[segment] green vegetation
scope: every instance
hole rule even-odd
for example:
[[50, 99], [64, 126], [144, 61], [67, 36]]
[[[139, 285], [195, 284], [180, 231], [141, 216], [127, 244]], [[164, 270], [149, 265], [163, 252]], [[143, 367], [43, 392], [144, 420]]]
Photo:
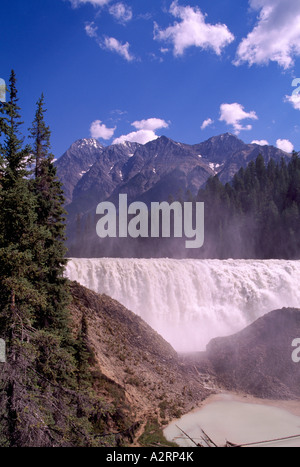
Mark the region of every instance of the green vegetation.
[[288, 165], [283, 159], [279, 165], [272, 160], [266, 165], [262, 156], [257, 158], [256, 162], [250, 162], [246, 169], [241, 168], [234, 178], [232, 183], [224, 185], [219, 181], [218, 176], [209, 179], [204, 189], [199, 192], [197, 200], [205, 202], [205, 227], [206, 241], [202, 254], [206, 257], [229, 258], [252, 258], [269, 259], [273, 258], [288, 259], [300, 259], [300, 159], [295, 152]]
[[160, 427], [159, 423], [156, 419], [152, 419], [147, 422], [144, 432], [138, 441], [142, 447], [146, 447], [159, 445], [163, 446], [174, 447], [178, 447], [178, 444], [167, 441], [163, 434], [163, 432]]
[[44, 120], [45, 109], [43, 96], [38, 100], [36, 114], [29, 135], [33, 142], [32, 148], [25, 145], [20, 130], [22, 125], [14, 71], [10, 76], [9, 101], [0, 105], [0, 336], [7, 343], [7, 362], [0, 365], [0, 446], [17, 447], [42, 446], [114, 446], [122, 443], [122, 439], [110, 432], [128, 428], [126, 418], [118, 409], [119, 393], [114, 397], [111, 390], [109, 404], [97, 395], [96, 389], [106, 390], [100, 375], [91, 374], [93, 357], [87, 343], [86, 326], [84, 315], [75, 332], [72, 328], [68, 306], [71, 300], [68, 281], [63, 276], [65, 264], [65, 225], [62, 188], [57, 178], [50, 147], [50, 131]]

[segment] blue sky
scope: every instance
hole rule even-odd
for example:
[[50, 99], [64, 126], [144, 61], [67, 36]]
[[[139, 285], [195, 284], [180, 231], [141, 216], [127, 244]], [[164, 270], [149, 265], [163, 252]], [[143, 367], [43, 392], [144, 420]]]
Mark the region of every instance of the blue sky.
[[177, 0], [1, 0], [1, 59], [0, 78], [7, 80], [12, 67], [16, 71], [25, 130], [32, 122], [37, 98], [44, 92], [48, 111], [47, 119], [52, 131], [52, 149], [57, 158], [77, 139], [93, 136], [106, 145], [127, 139], [144, 143], [163, 134], [177, 141], [193, 144], [225, 132], [234, 133], [246, 142], [261, 141], [289, 150], [300, 150], [300, 95], [292, 84], [293, 79], [300, 78], [300, 0]]

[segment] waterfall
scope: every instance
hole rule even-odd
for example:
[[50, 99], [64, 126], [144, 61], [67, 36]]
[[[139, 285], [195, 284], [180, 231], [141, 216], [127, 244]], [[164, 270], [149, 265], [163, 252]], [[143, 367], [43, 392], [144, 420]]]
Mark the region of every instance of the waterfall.
[[250, 260], [185, 260], [163, 259], [119, 259], [102, 258], [98, 259], [70, 259], [67, 266], [67, 276], [92, 290], [109, 295], [140, 316], [153, 328], [163, 336], [177, 351], [182, 352], [205, 350], [205, 346], [212, 338], [231, 334], [241, 330], [261, 316], [275, 309], [285, 307], [300, 307], [300, 261], [292, 261], [272, 260], [268, 261]]

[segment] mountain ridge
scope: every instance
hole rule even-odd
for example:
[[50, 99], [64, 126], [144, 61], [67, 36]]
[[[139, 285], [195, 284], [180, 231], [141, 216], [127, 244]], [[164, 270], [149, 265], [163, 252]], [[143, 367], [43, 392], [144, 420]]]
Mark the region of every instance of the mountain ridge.
[[[260, 146], [256, 144], [247, 144], [231, 133], [225, 133], [210, 138], [200, 143], [190, 145], [178, 142], [164, 136], [158, 138], [143, 145], [138, 143], [126, 142], [114, 145], [104, 146], [94, 139], [82, 139], [75, 141], [65, 153], [55, 163], [59, 177], [63, 184], [66, 198], [66, 205], [79, 198], [90, 189], [97, 192], [101, 183], [95, 184], [95, 179], [101, 175], [103, 183], [108, 185], [105, 190], [100, 191], [99, 201], [109, 198], [118, 185], [125, 185], [138, 174], [142, 173], [146, 179], [153, 178], [152, 174], [157, 175], [156, 163], [159, 162], [160, 167], [165, 164], [164, 174], [171, 171], [167, 164], [171, 164], [171, 168], [175, 169], [182, 168], [185, 175], [198, 167], [203, 168], [203, 175], [197, 177], [195, 172], [186, 185], [193, 191], [200, 188], [199, 183], [204, 183], [209, 176], [218, 174], [222, 182], [228, 182], [241, 167], [244, 167], [261, 153], [267, 163], [272, 158], [277, 161], [282, 157], [289, 159], [290, 155], [273, 146]], [[187, 170], [188, 160], [192, 170]], [[110, 181], [106, 176], [110, 174]], [[129, 193], [131, 185], [129, 183]], [[154, 160], [158, 157], [158, 161]]]
[[[272, 159], [278, 163], [283, 159], [290, 161], [291, 155], [271, 146], [260, 146], [256, 144], [247, 144], [231, 133], [225, 133], [211, 138], [201, 143], [190, 145], [178, 142], [164, 136], [158, 138], [143, 145], [138, 143], [126, 142], [105, 147], [94, 139], [85, 139], [74, 142], [61, 158], [56, 161], [57, 172], [64, 189], [68, 214], [67, 225], [67, 233], [70, 245], [75, 241], [76, 231], [84, 229], [86, 240], [88, 231], [94, 222], [97, 204], [108, 200], [117, 206], [120, 194], [127, 194], [129, 203], [140, 201], [149, 205], [153, 202], [160, 202], [175, 199], [183, 199], [186, 195], [195, 197], [210, 177], [217, 175], [222, 183], [230, 182], [239, 169], [246, 166], [261, 154], [267, 164]], [[95, 242], [95, 228], [91, 228], [90, 232]]]

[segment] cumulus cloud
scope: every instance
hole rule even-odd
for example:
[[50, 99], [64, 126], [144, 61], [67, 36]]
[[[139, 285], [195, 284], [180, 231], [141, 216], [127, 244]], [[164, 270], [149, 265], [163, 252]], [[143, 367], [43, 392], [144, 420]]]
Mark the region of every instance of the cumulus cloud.
[[205, 120], [204, 121], [201, 126], [201, 130], [207, 129], [206, 128], [214, 123], [214, 121], [210, 118], [209, 118]]
[[127, 5], [121, 2], [120, 2], [111, 6], [109, 9], [110, 14], [119, 22], [123, 24], [125, 24], [131, 20], [133, 16], [132, 9]]
[[245, 112], [244, 107], [240, 104], [236, 103], [230, 104], [221, 104], [220, 111], [220, 121], [224, 121], [228, 125], [232, 125], [235, 131], [235, 134], [239, 134], [241, 131], [245, 130], [249, 131], [252, 129], [252, 125], [248, 125], [244, 126], [240, 123], [244, 120], [250, 119], [254, 120], [258, 120], [257, 114], [253, 111], [249, 112]]
[[265, 146], [269, 145], [269, 142], [266, 140], [254, 140], [250, 143], [253, 144], [255, 144], [261, 146]]
[[237, 51], [236, 66], [247, 61], [250, 65], [257, 64], [267, 64], [271, 61], [277, 62], [282, 68], [287, 69], [294, 65], [294, 57], [300, 55], [300, 4], [299, 0], [250, 0], [250, 6], [255, 10], [260, 12], [257, 23], [254, 28], [240, 44]]
[[107, 128], [105, 124], [104, 124], [99, 120], [95, 120], [91, 125], [90, 129], [90, 133], [92, 138], [108, 140], [112, 138], [117, 127], [113, 128]]
[[141, 130], [147, 130], [154, 131], [158, 129], [167, 128], [168, 128], [169, 124], [164, 120], [155, 118], [150, 118], [150, 119], [138, 121], [133, 122], [132, 124], [136, 129]]
[[139, 130], [139, 131], [128, 133], [130, 134], [120, 136], [120, 137], [115, 139], [112, 144], [120, 144], [126, 142], [126, 141], [139, 143], [141, 144], [145, 144], [158, 138], [158, 136], [153, 131], [149, 130]]
[[292, 153], [294, 149], [294, 146], [289, 140], [285, 139], [278, 139], [276, 142], [276, 144], [277, 148], [288, 153]]
[[73, 7], [75, 8], [80, 6], [81, 5], [86, 4], [90, 4], [94, 6], [95, 7], [101, 7], [109, 3], [111, 1], [109, 0], [69, 0]]
[[145, 144], [158, 138], [158, 135], [156, 135], [155, 131], [164, 128], [168, 128], [169, 124], [165, 121], [161, 119], [154, 118], [150, 118], [150, 119], [132, 122], [132, 126], [139, 130], [130, 133], [126, 135], [123, 135], [113, 141], [113, 144], [120, 144], [126, 141], [132, 142], [136, 142], [141, 144]]
[[102, 42], [102, 47], [106, 49], [116, 53], [123, 57], [127, 62], [133, 61], [135, 57], [129, 52], [130, 45], [127, 41], [124, 45], [115, 38], [111, 37], [105, 37], [103, 43]]
[[285, 97], [285, 101], [291, 103], [296, 110], [300, 110], [300, 94], [292, 94], [291, 96], [287, 95]]
[[154, 40], [170, 42], [173, 46], [173, 51], [175, 56], [183, 55], [186, 49], [192, 46], [199, 47], [205, 50], [212, 49], [217, 55], [221, 54], [223, 48], [233, 41], [234, 37], [225, 24], [219, 24], [213, 25], [206, 22], [206, 17], [198, 7], [182, 6], [178, 5], [178, 1], [176, 0], [171, 4], [170, 13], [181, 21], [175, 23], [164, 30], [160, 28], [155, 22], [154, 29]]
[[90, 22], [85, 24], [85, 31], [88, 36], [92, 38], [97, 38], [98, 36], [97, 34], [98, 28], [95, 24], [94, 22]]

